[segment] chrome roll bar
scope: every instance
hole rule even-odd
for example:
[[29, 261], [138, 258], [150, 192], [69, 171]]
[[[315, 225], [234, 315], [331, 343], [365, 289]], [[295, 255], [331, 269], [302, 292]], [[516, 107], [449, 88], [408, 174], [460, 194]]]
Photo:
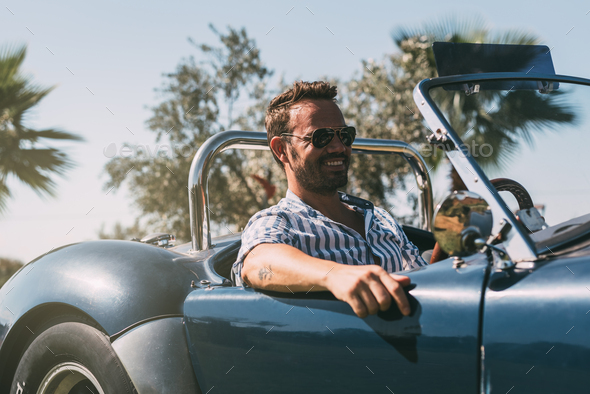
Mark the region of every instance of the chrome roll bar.
[[[263, 132], [243, 131], [227, 131], [218, 133], [206, 141], [198, 150], [191, 164], [188, 182], [192, 251], [210, 250], [211, 244], [210, 223], [207, 176], [216, 156], [228, 149], [268, 150], [267, 134]], [[400, 141], [357, 138], [353, 146], [353, 154], [399, 154], [407, 160], [413, 171], [417, 182], [422, 223], [421, 228], [430, 230], [433, 207], [432, 189], [430, 179], [426, 165], [420, 154], [408, 144]]]

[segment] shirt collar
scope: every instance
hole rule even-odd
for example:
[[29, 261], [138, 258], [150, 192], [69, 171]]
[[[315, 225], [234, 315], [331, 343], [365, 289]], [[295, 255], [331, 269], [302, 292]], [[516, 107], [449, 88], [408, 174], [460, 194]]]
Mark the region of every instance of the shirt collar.
[[[341, 201], [347, 204], [360, 208], [364, 210], [368, 209], [373, 211], [374, 207], [373, 203], [358, 197], [352, 196], [345, 193], [339, 191], [340, 202]], [[294, 201], [304, 205], [310, 209], [313, 209], [288, 188], [285, 199], [289, 200]]]

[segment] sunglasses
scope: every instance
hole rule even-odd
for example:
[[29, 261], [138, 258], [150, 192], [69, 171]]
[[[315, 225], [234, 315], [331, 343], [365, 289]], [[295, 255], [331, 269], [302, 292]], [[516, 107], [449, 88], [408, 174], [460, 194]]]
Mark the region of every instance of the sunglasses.
[[337, 128], [321, 128], [312, 132], [311, 137], [307, 136], [303, 137], [295, 135], [291, 133], [282, 133], [281, 136], [291, 136], [307, 141], [311, 141], [312, 145], [317, 148], [322, 148], [330, 144], [336, 134], [337, 134], [340, 140], [345, 146], [350, 147], [354, 141], [356, 136], [356, 129], [350, 125], [345, 127]]

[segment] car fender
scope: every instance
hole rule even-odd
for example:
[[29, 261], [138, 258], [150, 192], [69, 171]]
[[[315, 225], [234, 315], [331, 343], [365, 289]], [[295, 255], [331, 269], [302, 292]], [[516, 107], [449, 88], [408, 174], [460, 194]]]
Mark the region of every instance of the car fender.
[[[69, 313], [80, 313], [93, 320], [114, 341], [133, 328], [157, 319], [183, 316], [183, 303], [186, 297], [193, 289], [191, 283], [208, 276], [202, 260], [207, 257], [199, 254], [192, 257], [146, 244], [128, 241], [103, 240], [86, 242], [64, 246], [34, 260], [17, 272], [0, 290], [0, 370], [2, 375], [12, 376], [10, 372], [17, 363], [24, 345], [38, 326], [49, 316], [53, 316], [64, 308]], [[0, 387], [9, 384], [0, 374]]]
[[141, 394], [178, 393], [191, 393], [200, 394], [201, 390], [194, 375], [186, 339], [184, 318], [179, 317], [171, 317], [150, 321], [127, 332], [113, 342], [113, 347], [132, 381], [137, 392]]

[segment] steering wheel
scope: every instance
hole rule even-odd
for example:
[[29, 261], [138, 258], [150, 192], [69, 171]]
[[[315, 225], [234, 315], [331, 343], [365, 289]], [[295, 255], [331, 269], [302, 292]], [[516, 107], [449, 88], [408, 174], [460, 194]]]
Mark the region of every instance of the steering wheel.
[[534, 204], [530, 195], [526, 189], [519, 183], [513, 180], [506, 178], [497, 178], [490, 181], [495, 188], [499, 192], [503, 191], [507, 191], [511, 193], [516, 199], [519, 205], [519, 210], [533, 208]]
[[[511, 193], [516, 199], [519, 206], [519, 210], [533, 208], [534, 204], [528, 191], [519, 183], [511, 179], [505, 178], [496, 178], [490, 181], [498, 192], [507, 191]], [[435, 245], [429, 264], [432, 264], [447, 258], [448, 256], [440, 247], [438, 241]]]

